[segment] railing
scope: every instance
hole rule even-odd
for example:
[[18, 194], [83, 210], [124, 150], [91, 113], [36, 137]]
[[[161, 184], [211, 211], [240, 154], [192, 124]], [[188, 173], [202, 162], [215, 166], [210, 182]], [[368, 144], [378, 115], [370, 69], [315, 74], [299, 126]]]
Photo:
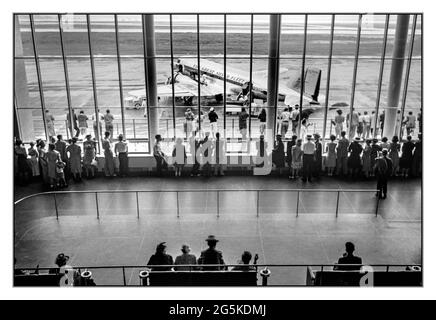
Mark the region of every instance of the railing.
[[[329, 193], [336, 194], [335, 216], [338, 217], [340, 205], [340, 193], [376, 193], [378, 190], [368, 189], [266, 189], [268, 190], [260, 189], [207, 189], [205, 190], [191, 189], [186, 190], [104, 190], [82, 191], [55, 191], [33, 194], [15, 201], [14, 205], [16, 206], [30, 198], [46, 195], [52, 195], [54, 201], [56, 218], [59, 219], [58, 201], [57, 196], [65, 194], [93, 194], [95, 198], [96, 214], [97, 219], [100, 219], [99, 198], [99, 194], [122, 194], [126, 193], [135, 194], [137, 219], [140, 218], [139, 194], [144, 193], [171, 193], [176, 195], [175, 204], [177, 211], [177, 218], [179, 218], [181, 213], [180, 198], [179, 194], [194, 193], [215, 193], [216, 203], [216, 215], [218, 219], [220, 216], [220, 195], [224, 193], [256, 193], [255, 204], [256, 217], [260, 216], [260, 206], [261, 193], [274, 193], [283, 192], [296, 194], [296, 217], [298, 217], [300, 212], [300, 195], [303, 193]], [[379, 204], [379, 197], [374, 196], [375, 206], [375, 216], [378, 216]]]
[[[143, 280], [153, 272], [151, 268], [170, 268], [169, 273], [175, 273], [174, 268], [190, 268], [184, 272], [199, 272], [202, 267], [211, 268], [221, 268], [226, 267], [230, 273], [233, 267], [252, 267], [258, 272], [261, 277], [261, 283], [263, 286], [268, 285], [268, 279], [272, 280], [269, 285], [280, 285], [307, 286], [305, 276], [306, 272], [309, 267], [316, 271], [329, 271], [340, 265], [336, 264], [251, 264], [247, 265], [237, 264], [214, 264], [200, 265], [197, 264], [193, 265], [155, 265], [151, 266], [141, 265], [125, 265], [103, 266], [76, 266], [71, 268], [83, 276], [82, 272], [86, 271], [86, 277], [95, 279], [96, 285], [125, 286], [142, 286]], [[375, 271], [389, 272], [398, 271], [405, 271], [409, 267], [418, 267], [421, 272], [423, 267], [419, 264], [378, 264], [362, 265], [340, 264], [341, 268], [348, 267], [361, 267], [364, 273], [370, 270]], [[58, 267], [38, 267], [36, 268], [16, 268], [15, 271], [21, 271], [26, 274], [46, 274]], [[288, 276], [279, 275], [275, 278], [276, 272], [273, 271], [280, 268], [286, 268], [289, 272]], [[121, 273], [114, 274], [105, 272], [99, 272], [103, 270], [116, 271]], [[128, 270], [132, 270], [128, 281], [126, 274]], [[287, 283], [288, 278], [292, 278], [295, 283]], [[137, 283], [132, 283], [133, 278], [139, 279]], [[228, 271], [226, 270], [217, 271], [217, 273]], [[295, 272], [293, 278], [291, 272]], [[238, 273], [244, 271], [234, 271]], [[136, 270], [136, 277], [134, 274]]]

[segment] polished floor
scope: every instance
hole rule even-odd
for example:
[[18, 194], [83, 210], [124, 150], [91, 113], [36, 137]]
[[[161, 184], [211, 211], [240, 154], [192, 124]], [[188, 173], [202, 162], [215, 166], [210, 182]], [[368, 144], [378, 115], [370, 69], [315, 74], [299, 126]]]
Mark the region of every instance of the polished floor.
[[[205, 247], [206, 236], [213, 233], [220, 241], [218, 247], [222, 252], [227, 263], [236, 263], [244, 249], [259, 254], [259, 264], [332, 264], [342, 255], [345, 241], [353, 241], [357, 248], [356, 254], [361, 255], [365, 264], [420, 264], [422, 260], [421, 251], [422, 210], [421, 203], [421, 179], [390, 181], [388, 199], [380, 201], [376, 216], [377, 202], [372, 191], [350, 192], [358, 189], [373, 190], [376, 182], [344, 180], [327, 177], [310, 184], [271, 176], [240, 176], [234, 177], [209, 178], [141, 177], [86, 180], [81, 183], [71, 184], [68, 190], [139, 190], [145, 192], [111, 193], [96, 193], [56, 195], [58, 216], [57, 220], [54, 196], [42, 195], [24, 200], [15, 206], [15, 253], [18, 267], [51, 267], [56, 253], [63, 252], [71, 256], [70, 264], [76, 266], [89, 266], [144, 265], [159, 242], [167, 241], [167, 252], [174, 257], [179, 254], [182, 243], [188, 243], [197, 256]], [[268, 284], [283, 285], [304, 285], [306, 278], [306, 268], [270, 267], [272, 273]], [[123, 285], [123, 273], [121, 269], [91, 269], [97, 284]], [[15, 188], [15, 200], [42, 191], [39, 184]], [[124, 272], [126, 284], [138, 285], [138, 269], [128, 268]], [[341, 193], [324, 191], [312, 192], [274, 191], [270, 189], [340, 189]], [[178, 194], [164, 190], [179, 190]], [[163, 191], [150, 193], [146, 190]]]

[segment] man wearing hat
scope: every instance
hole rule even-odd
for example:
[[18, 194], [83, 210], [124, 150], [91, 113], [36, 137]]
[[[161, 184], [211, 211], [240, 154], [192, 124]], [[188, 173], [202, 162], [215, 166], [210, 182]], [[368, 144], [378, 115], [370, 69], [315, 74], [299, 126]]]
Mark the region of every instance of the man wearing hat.
[[391, 159], [387, 157], [388, 151], [387, 149], [382, 149], [382, 156], [376, 159], [376, 162], [374, 168], [374, 173], [377, 179], [377, 189], [378, 191], [377, 196], [381, 199], [386, 199], [387, 193], [387, 186], [388, 180], [392, 173], [393, 163]]
[[216, 245], [219, 240], [214, 237], [216, 236], [212, 235], [209, 235], [207, 239], [205, 240], [208, 244], [209, 248], [201, 252], [200, 258], [198, 260], [198, 264], [201, 265], [214, 264], [218, 265], [222, 265], [223, 266], [206, 267], [202, 267], [202, 270], [227, 270], [227, 266], [226, 268], [221, 251], [216, 250]]
[[[166, 254], [166, 242], [162, 242], [157, 245], [156, 249], [156, 253], [151, 256], [147, 264], [147, 266], [160, 265], [173, 265], [173, 259], [171, 255]], [[150, 269], [153, 271], [171, 271], [171, 267], [151, 267]]]
[[209, 111], [208, 116], [210, 123], [211, 133], [214, 138], [217, 132], [218, 132], [218, 128], [217, 124], [218, 116], [213, 107], [211, 107]]
[[314, 135], [315, 142], [314, 140], [315, 147], [314, 162], [313, 175], [315, 178], [319, 178], [322, 171], [322, 145], [320, 141], [320, 136], [317, 132]]
[[303, 144], [303, 176], [302, 181], [305, 182], [308, 180], [310, 183], [312, 180], [312, 175], [314, 163], [314, 156], [316, 149], [315, 143], [312, 140], [312, 135], [307, 135], [306, 140], [307, 138], [307, 142]]

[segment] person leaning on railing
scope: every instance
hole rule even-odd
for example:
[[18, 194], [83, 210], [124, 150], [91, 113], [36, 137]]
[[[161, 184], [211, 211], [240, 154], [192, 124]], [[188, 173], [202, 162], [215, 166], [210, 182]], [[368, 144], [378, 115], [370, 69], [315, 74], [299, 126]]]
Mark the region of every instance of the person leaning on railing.
[[[355, 245], [351, 242], [346, 242], [345, 247], [345, 251], [346, 251], [343, 255], [343, 257], [339, 258], [337, 264], [339, 264], [334, 267], [334, 270], [350, 271], [353, 270], [360, 270], [362, 263], [362, 258], [354, 255], [355, 247]], [[340, 266], [341, 264], [347, 266]]]
[[[189, 245], [185, 244], [181, 247], [182, 255], [177, 256], [175, 260], [175, 265], [196, 265], [197, 263], [196, 255], [190, 254], [191, 249], [190, 249]], [[174, 267], [175, 271], [185, 271], [196, 270], [196, 267], [178, 266], [180, 267]]]

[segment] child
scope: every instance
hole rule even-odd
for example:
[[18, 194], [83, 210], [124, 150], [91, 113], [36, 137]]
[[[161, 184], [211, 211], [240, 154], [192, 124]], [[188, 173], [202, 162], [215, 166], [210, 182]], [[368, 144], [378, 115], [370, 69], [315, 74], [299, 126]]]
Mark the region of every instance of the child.
[[56, 164], [56, 174], [57, 186], [61, 188], [64, 187], [68, 187], [67, 183], [66, 182], [64, 173], [64, 169], [66, 165], [64, 162], [60, 161], [59, 160]]

